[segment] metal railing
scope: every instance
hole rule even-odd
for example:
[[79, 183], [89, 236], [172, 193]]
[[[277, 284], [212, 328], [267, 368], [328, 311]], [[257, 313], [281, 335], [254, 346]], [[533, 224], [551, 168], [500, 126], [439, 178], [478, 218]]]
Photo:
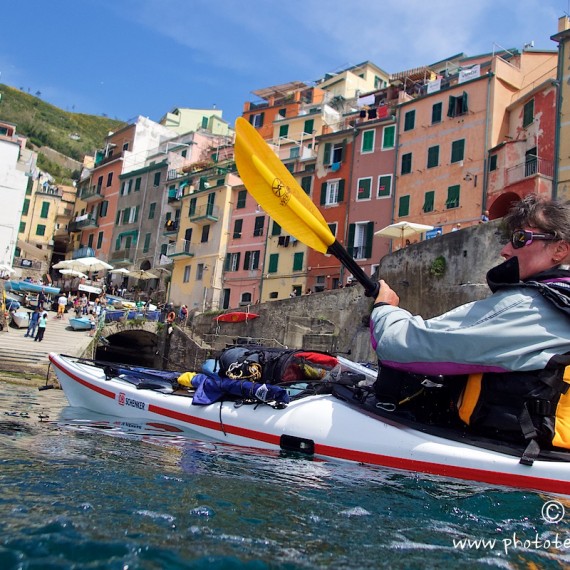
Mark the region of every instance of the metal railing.
[[182, 239], [174, 243], [168, 244], [166, 252], [166, 256], [187, 255], [194, 256], [194, 254], [191, 248], [191, 241]]
[[548, 160], [537, 157], [531, 159], [510, 168], [506, 169], [506, 185], [510, 185], [529, 177], [537, 175], [541, 175], [549, 177], [553, 177], [553, 161]]

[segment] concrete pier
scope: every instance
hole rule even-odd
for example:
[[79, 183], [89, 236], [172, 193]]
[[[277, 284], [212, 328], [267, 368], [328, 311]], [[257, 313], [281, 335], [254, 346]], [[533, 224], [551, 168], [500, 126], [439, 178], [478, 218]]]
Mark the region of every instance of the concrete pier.
[[37, 342], [33, 339], [25, 336], [26, 332], [25, 328], [18, 329], [10, 325], [0, 331], [0, 380], [3, 372], [13, 372], [25, 374], [45, 375], [49, 364], [48, 355], [51, 351], [76, 356], [82, 356], [93, 340], [88, 331], [74, 331], [69, 324], [69, 317], [75, 313], [66, 313], [62, 319], [58, 319], [55, 311], [48, 311], [48, 320], [43, 342]]

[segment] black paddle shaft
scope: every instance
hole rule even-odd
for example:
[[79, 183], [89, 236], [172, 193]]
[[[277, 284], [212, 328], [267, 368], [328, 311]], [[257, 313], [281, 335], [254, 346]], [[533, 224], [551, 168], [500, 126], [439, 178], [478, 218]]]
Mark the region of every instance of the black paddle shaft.
[[336, 257], [342, 264], [357, 280], [364, 288], [366, 296], [375, 298], [378, 295], [380, 287], [378, 282], [373, 281], [362, 269], [339, 242], [336, 239], [333, 244], [328, 248], [328, 252]]

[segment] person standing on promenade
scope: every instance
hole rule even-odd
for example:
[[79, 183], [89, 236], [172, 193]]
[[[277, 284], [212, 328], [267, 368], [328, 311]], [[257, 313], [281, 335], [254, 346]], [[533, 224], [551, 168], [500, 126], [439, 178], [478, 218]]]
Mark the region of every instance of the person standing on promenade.
[[39, 321], [40, 315], [40, 311], [39, 307], [36, 307], [30, 316], [30, 321], [25, 335], [23, 336], [33, 338], [36, 333]]
[[42, 341], [45, 333], [45, 331], [47, 324], [48, 315], [45, 311], [39, 319], [37, 335], [36, 336], [34, 340], [40, 342]]
[[64, 317], [65, 311], [67, 306], [68, 300], [67, 296], [62, 294], [58, 299], [58, 301], [57, 318], [60, 319]]

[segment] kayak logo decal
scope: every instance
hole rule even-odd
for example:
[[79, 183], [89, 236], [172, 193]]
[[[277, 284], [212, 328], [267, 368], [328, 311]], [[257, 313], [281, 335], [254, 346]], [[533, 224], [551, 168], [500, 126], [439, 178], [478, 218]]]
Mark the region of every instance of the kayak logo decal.
[[278, 178], [275, 178], [272, 185], [272, 190], [275, 196], [280, 198], [281, 205], [286, 206], [290, 199], [291, 190]]
[[125, 393], [118, 393], [118, 404], [122, 406], [126, 406], [133, 407], [138, 409], [145, 410], [146, 406], [144, 402], [136, 400], [135, 399], [126, 397]]

